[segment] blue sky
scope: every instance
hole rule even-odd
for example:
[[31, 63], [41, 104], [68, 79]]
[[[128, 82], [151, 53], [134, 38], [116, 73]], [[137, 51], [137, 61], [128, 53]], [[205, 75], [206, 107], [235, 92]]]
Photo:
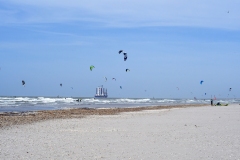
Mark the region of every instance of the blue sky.
[[[95, 93], [95, 88], [101, 84], [108, 88], [109, 97], [133, 97], [186, 98], [208, 98], [212, 96], [228, 98], [240, 98], [240, 77], [239, 73], [240, 51], [240, 1], [234, 0], [210, 1], [202, 0], [190, 2], [186, 0], [178, 1], [169, 0], [159, 1], [152, 0], [146, 1], [133, 0], [129, 1], [124, 0], [82, 1], [72, 0], [68, 1], [56, 0], [48, 1], [16, 0], [0, 1], [0, 96], [63, 96], [92, 97]], [[117, 53], [121, 49], [128, 53], [128, 60], [124, 61], [123, 56]], [[88, 70], [90, 65], [96, 66], [93, 71]], [[21, 86], [22, 79], [26, 81], [26, 87]], [[125, 72], [126, 68], [130, 68], [130, 72]], [[200, 85], [201, 79], [205, 82]], [[106, 83], [104, 77], [109, 79]], [[231, 86], [232, 91], [228, 92]], [[116, 81], [111, 80], [116, 77]], [[63, 86], [59, 87], [61, 82]]]

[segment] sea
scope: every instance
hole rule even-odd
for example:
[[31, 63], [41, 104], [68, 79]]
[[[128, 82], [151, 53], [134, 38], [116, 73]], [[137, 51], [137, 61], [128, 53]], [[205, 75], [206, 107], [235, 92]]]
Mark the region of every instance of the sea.
[[[175, 105], [196, 104], [210, 104], [212, 100], [208, 99], [183, 99], [161, 98], [98, 98], [100, 99], [89, 97], [82, 98], [77, 102], [78, 98], [70, 97], [0, 97], [0, 112], [29, 112], [33, 111], [52, 110], [70, 109], [77, 108], [93, 108], [97, 109], [106, 108], [126, 108], [156, 106], [168, 106]], [[214, 104], [215, 103], [219, 102], [223, 104], [240, 104], [240, 99], [233, 98], [235, 99], [220, 99], [214, 100]]]

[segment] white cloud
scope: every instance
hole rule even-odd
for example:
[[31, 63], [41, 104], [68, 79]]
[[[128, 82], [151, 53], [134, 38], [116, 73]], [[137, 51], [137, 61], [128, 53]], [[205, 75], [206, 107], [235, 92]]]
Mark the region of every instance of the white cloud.
[[67, 1], [59, 0], [39, 0], [34, 1], [30, 0], [10, 0], [4, 4], [8, 8], [7, 12], [11, 12], [11, 14], [7, 14], [6, 11], [0, 13], [3, 23], [53, 23], [76, 22], [80, 22], [84, 21], [100, 23], [105, 26], [118, 27], [155, 26], [185, 26], [208, 27], [219, 28], [236, 29], [240, 29], [240, 9], [239, 11], [240, 1], [236, 0], [206, 1], [208, 0], [183, 0], [179, 1], [173, 0], [164, 0], [160, 1], [152, 0], [145, 1], [133, 0], [100, 0], [102, 1], [93, 0], [89, 1], [85, 0], [71, 0]]

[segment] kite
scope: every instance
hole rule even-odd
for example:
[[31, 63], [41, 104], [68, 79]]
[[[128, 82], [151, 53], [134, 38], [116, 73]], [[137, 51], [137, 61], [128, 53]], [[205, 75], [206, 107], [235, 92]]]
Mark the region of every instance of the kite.
[[121, 50], [120, 49], [119, 54], [123, 52], [123, 50]]
[[201, 80], [200, 83], [201, 84], [205, 81]]
[[124, 61], [128, 60], [127, 59], [127, 53], [124, 52], [124, 54], [123, 51], [124, 50], [120, 50], [118, 53], [120, 54], [123, 53], [124, 56]]
[[105, 83], [107, 81], [107, 77], [103, 77], [105, 78]]
[[126, 69], [126, 72], [131, 71], [128, 69]]
[[124, 61], [128, 60], [127, 59], [127, 53], [123, 53], [124, 55]]
[[62, 88], [62, 83], [60, 85]]
[[113, 78], [111, 79], [116, 81], [116, 78]]
[[229, 90], [230, 92], [232, 88], [229, 88]]
[[22, 80], [22, 85], [25, 86], [25, 82], [26, 81]]
[[205, 94], [206, 96], [206, 93]]
[[175, 87], [178, 89], [179, 91], [179, 87]]
[[90, 67], [91, 72], [93, 68], [95, 68], [92, 64]]
[[120, 89], [122, 89], [122, 86], [120, 86]]

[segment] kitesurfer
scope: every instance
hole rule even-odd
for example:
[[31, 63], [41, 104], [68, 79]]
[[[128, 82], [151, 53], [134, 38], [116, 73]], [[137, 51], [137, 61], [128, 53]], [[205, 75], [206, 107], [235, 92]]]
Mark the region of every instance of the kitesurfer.
[[83, 99], [78, 99], [75, 101], [81, 102], [82, 100]]

